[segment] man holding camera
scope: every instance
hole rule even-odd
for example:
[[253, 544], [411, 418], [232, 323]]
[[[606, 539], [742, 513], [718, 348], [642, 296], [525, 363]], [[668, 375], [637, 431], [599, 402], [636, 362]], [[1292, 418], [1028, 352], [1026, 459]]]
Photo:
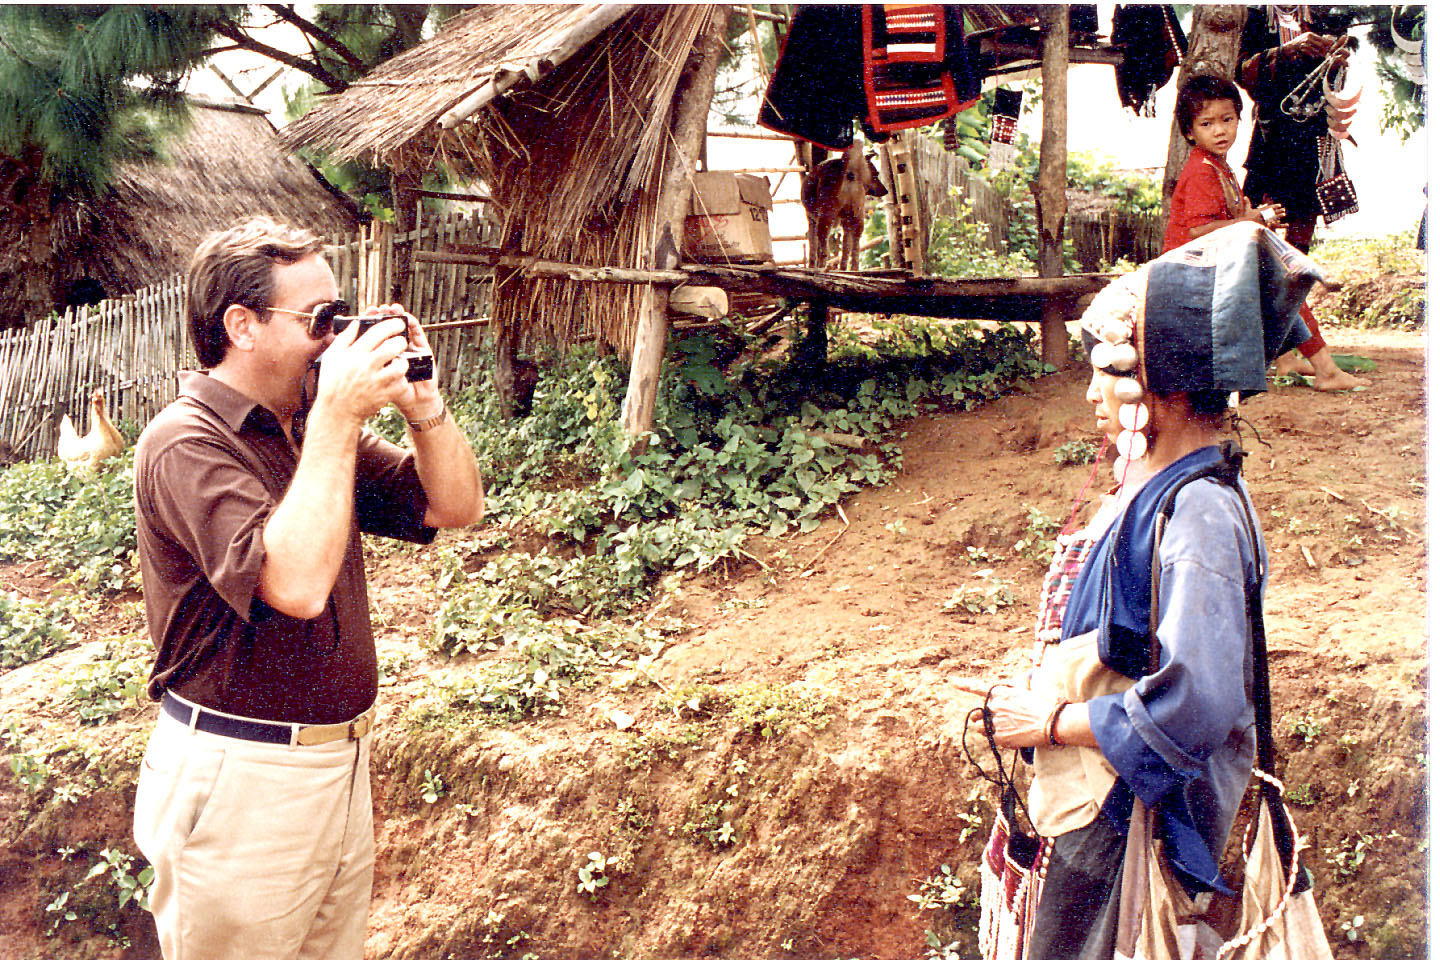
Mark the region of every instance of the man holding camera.
[[[135, 480], [138, 546], [149, 631], [158, 652], [148, 691], [162, 708], [144, 758], [136, 796], [135, 839], [156, 870], [151, 905], [165, 958], [361, 958], [375, 854], [367, 763], [379, 680], [361, 551], [361, 532], [428, 544], [438, 528], [473, 524], [483, 512], [483, 490], [472, 450], [446, 409], [434, 378], [423, 379], [430, 349], [418, 322], [396, 305], [370, 309], [362, 318], [347, 317], [318, 236], [262, 217], [208, 237], [197, 249], [189, 271], [188, 326], [203, 372], [182, 373], [178, 399], [151, 421], [137, 445]], [[409, 452], [364, 430], [364, 421], [392, 402], [408, 421]]]

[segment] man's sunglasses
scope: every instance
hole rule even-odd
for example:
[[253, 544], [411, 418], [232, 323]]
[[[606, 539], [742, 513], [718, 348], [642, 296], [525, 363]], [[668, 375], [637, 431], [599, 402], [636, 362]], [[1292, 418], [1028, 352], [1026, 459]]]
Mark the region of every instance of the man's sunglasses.
[[360, 316], [347, 313], [349, 306], [345, 300], [335, 300], [319, 305], [314, 312], [303, 312], [286, 308], [270, 307], [269, 311], [284, 313], [307, 319], [307, 333], [314, 339], [322, 339], [332, 332], [338, 335], [353, 321], [361, 321], [360, 333], [363, 333], [368, 327], [381, 320], [402, 316], [398, 314], [388, 314], [373, 316]]

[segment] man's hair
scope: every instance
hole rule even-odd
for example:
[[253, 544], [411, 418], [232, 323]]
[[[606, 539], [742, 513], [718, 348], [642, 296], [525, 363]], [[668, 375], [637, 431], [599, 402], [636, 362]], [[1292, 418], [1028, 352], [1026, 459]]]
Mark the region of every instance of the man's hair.
[[1178, 94], [1175, 113], [1177, 125], [1187, 142], [1194, 143], [1190, 130], [1196, 117], [1208, 102], [1219, 100], [1228, 100], [1233, 103], [1238, 118], [1243, 115], [1242, 100], [1238, 89], [1234, 83], [1226, 78], [1208, 74], [1198, 74], [1185, 81]]
[[208, 369], [222, 362], [230, 342], [224, 326], [224, 313], [230, 305], [237, 304], [254, 310], [264, 318], [273, 298], [273, 265], [294, 263], [323, 250], [324, 240], [308, 230], [283, 224], [262, 215], [232, 228], [210, 234], [197, 247], [189, 267], [187, 312], [190, 336], [201, 366]]

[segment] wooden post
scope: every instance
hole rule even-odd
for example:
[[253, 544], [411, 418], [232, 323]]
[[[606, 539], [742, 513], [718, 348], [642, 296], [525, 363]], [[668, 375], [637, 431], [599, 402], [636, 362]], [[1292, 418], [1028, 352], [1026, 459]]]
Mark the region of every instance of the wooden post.
[[[516, 343], [518, 339], [519, 317], [504, 318], [496, 316], [494, 325], [495, 337], [495, 366], [493, 372], [493, 384], [500, 402], [502, 417], [506, 419], [513, 417], [516, 408], [515, 401], [516, 397], [514, 372]], [[518, 252], [523, 239], [523, 226], [519, 220], [510, 220], [505, 226], [504, 249]], [[520, 272], [516, 267], [498, 263], [495, 270], [492, 288], [492, 304], [494, 300], [494, 291], [501, 289], [504, 284], [518, 277]]]
[[[1247, 10], [1244, 5], [1212, 5], [1198, 4], [1193, 7], [1193, 22], [1187, 52], [1181, 64], [1176, 82], [1176, 90], [1195, 74], [1208, 74], [1230, 78], [1235, 77]], [[1168, 217], [1171, 194], [1189, 154], [1189, 144], [1176, 124], [1172, 128], [1163, 187], [1163, 214]]]
[[[418, 221], [416, 206], [419, 198], [417, 192], [421, 186], [419, 177], [407, 171], [392, 172], [390, 179], [391, 198], [394, 205], [396, 235], [402, 238], [410, 236], [417, 229]], [[413, 267], [413, 253], [417, 244], [413, 241], [401, 245], [394, 253], [394, 283], [388, 294], [391, 301], [411, 305], [410, 284]]]
[[[702, 29], [677, 86], [672, 107], [671, 136], [674, 146], [660, 189], [657, 216], [659, 226], [650, 269], [670, 270], [679, 264], [679, 244], [691, 189], [691, 179], [704, 135], [730, 7], [719, 5], [712, 7], [708, 24]], [[645, 288], [632, 355], [627, 392], [621, 412], [622, 425], [627, 434], [635, 438], [651, 430], [668, 332], [667, 312], [669, 293], [666, 287], [652, 285]]]
[[[1038, 176], [1032, 187], [1036, 199], [1038, 231], [1038, 270], [1040, 277], [1058, 277], [1064, 273], [1063, 245], [1066, 213], [1066, 169], [1068, 34], [1069, 5], [1060, 4], [1039, 6], [1041, 37], [1042, 131]], [[1065, 326], [1065, 304], [1057, 298], [1047, 296], [1042, 309], [1041, 360], [1057, 369], [1064, 369], [1068, 359], [1068, 338]]]

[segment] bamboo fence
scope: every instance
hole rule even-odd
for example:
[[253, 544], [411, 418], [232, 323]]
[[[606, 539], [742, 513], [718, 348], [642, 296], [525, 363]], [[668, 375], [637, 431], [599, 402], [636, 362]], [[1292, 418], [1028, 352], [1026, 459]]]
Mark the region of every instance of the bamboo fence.
[[[129, 295], [47, 317], [28, 328], [0, 332], [0, 461], [45, 458], [53, 454], [61, 416], [68, 413], [82, 435], [89, 427], [88, 400], [92, 390], [104, 393], [111, 419], [143, 425], [175, 397], [178, 372], [198, 367], [185, 327], [185, 283], [179, 274]], [[438, 219], [398, 238], [389, 224], [366, 225], [357, 236], [332, 238], [327, 251], [343, 298], [359, 308], [398, 299], [425, 323], [483, 320], [488, 304], [488, 268], [451, 264], [415, 263], [405, 289], [396, 291], [396, 244], [413, 243], [421, 249], [439, 249], [444, 246], [493, 243], [492, 228], [479, 211]], [[430, 332], [438, 376], [451, 389], [472, 385], [487, 375], [480, 362], [483, 325]]]
[[1111, 210], [1070, 216], [1067, 223], [1067, 231], [1074, 245], [1076, 259], [1082, 272], [1098, 272], [1123, 257], [1136, 264], [1144, 263], [1159, 255], [1163, 246], [1165, 220], [1161, 215], [1132, 213]]

